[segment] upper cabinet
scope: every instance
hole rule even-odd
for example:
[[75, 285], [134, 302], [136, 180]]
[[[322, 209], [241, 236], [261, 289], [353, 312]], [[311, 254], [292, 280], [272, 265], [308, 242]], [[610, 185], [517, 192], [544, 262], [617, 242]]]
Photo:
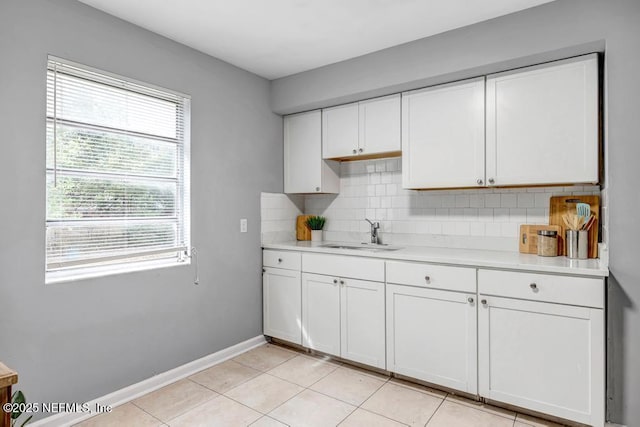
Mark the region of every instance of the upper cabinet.
[[484, 110], [484, 77], [402, 93], [402, 160], [403, 188], [438, 188], [483, 186], [485, 181]]
[[339, 162], [322, 160], [321, 121], [321, 110], [307, 112], [284, 117], [284, 193], [339, 193]]
[[400, 139], [400, 95], [396, 94], [379, 98], [343, 105], [322, 110], [322, 155], [324, 159], [334, 159], [351, 158], [358, 156], [369, 158], [384, 155], [398, 154], [401, 148]]
[[488, 184], [501, 186], [576, 183], [597, 183], [599, 179], [599, 132], [598, 67], [597, 53], [584, 56], [487, 76], [486, 85], [486, 166]]

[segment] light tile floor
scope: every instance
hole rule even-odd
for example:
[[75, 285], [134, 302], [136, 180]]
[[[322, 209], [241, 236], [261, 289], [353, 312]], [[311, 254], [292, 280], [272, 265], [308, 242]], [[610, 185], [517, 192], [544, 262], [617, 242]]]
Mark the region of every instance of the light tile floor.
[[77, 425], [82, 427], [127, 426], [215, 427], [222, 426], [347, 426], [383, 427], [390, 426], [467, 427], [528, 427], [559, 426], [554, 423], [466, 399], [439, 391], [272, 344], [266, 344], [222, 363], [115, 408], [112, 412], [91, 418]]

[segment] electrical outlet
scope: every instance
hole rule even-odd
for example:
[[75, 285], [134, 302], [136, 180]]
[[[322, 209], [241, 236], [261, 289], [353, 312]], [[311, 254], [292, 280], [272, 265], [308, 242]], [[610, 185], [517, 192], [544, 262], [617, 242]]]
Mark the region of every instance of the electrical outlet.
[[245, 218], [241, 218], [240, 221], [240, 231], [241, 233], [245, 233], [247, 232], [248, 224], [247, 219]]

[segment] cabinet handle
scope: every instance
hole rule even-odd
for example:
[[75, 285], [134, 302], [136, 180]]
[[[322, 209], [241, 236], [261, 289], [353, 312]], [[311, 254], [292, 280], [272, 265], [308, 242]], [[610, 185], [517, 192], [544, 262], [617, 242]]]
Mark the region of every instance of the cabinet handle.
[[356, 154], [357, 152], [357, 150], [355, 149], [353, 149], [353, 154]]
[[530, 286], [531, 289], [535, 291], [536, 289], [537, 291], [537, 284], [535, 283], [531, 283]]
[[489, 178], [488, 182], [490, 183], [488, 184], [494, 184], [495, 182], [494, 178]]
[[482, 299], [481, 302], [483, 305], [487, 305], [487, 301], [486, 299]]
[[278, 258], [278, 263], [280, 263], [284, 260], [282, 258]]
[[262, 271], [264, 274], [266, 271], [266, 269], [263, 268]]
[[318, 192], [320, 191], [320, 187], [316, 187], [315, 191], [316, 189], [316, 192]]
[[342, 280], [340, 280], [340, 284], [344, 286], [345, 282]]
[[477, 178], [477, 183], [478, 185], [482, 185], [483, 184], [483, 180], [479, 178], [478, 180]]
[[359, 148], [358, 152], [359, 150], [359, 153], [361, 153], [363, 152], [363, 148]]
[[474, 298], [470, 297], [468, 297], [468, 302], [472, 304], [474, 302]]
[[425, 276], [425, 281], [426, 283], [430, 283], [430, 276]]
[[338, 282], [337, 278], [336, 280], [335, 278], [333, 281], [334, 284], [337, 284]]

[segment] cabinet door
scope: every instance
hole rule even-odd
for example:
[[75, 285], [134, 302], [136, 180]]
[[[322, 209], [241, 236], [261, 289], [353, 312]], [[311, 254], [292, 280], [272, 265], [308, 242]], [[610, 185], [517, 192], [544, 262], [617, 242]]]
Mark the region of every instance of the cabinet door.
[[301, 333], [301, 276], [299, 271], [288, 270], [275, 268], [264, 268], [263, 279], [263, 298], [264, 334], [298, 344], [302, 344]]
[[387, 370], [469, 393], [475, 394], [477, 390], [477, 328], [475, 294], [387, 284], [386, 298], [387, 310]]
[[479, 387], [481, 396], [594, 426], [602, 426], [604, 422], [604, 321], [603, 310], [481, 295], [479, 309]]
[[303, 346], [337, 356], [340, 356], [340, 295], [339, 280], [333, 277], [313, 274], [302, 273], [302, 290]]
[[597, 54], [586, 56], [494, 75], [487, 76], [487, 177], [491, 185], [555, 184], [562, 183], [598, 183], [599, 138], [598, 73]]
[[322, 110], [322, 157], [325, 159], [352, 156], [358, 154], [358, 103], [352, 103]]
[[472, 187], [484, 184], [484, 78], [469, 80], [403, 93], [402, 98], [402, 168], [404, 188], [431, 188]]
[[340, 279], [341, 291], [341, 357], [350, 360], [384, 369], [386, 368], [385, 353], [385, 306], [384, 283], [350, 279]]
[[384, 153], [397, 152], [401, 151], [401, 101], [400, 94], [393, 95], [359, 102], [359, 143], [358, 154], [364, 155], [368, 155]]
[[322, 160], [321, 147], [321, 110], [318, 110], [284, 117], [283, 127], [284, 137], [284, 193], [339, 193], [339, 164], [335, 162], [327, 162]]

